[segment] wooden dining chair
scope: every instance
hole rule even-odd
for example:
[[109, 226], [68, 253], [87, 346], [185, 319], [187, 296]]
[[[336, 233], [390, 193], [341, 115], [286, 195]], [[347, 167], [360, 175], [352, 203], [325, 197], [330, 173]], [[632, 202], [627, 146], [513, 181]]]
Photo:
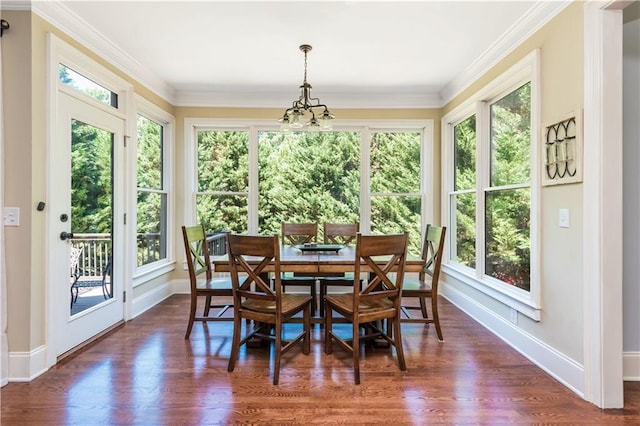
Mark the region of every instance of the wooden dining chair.
[[[310, 354], [311, 296], [297, 294], [283, 294], [281, 284], [280, 249], [278, 236], [253, 236], [230, 234], [228, 238], [228, 249], [229, 265], [233, 287], [234, 307], [234, 325], [232, 347], [227, 370], [233, 372], [237, 360], [240, 346], [255, 337], [275, 342], [275, 362], [273, 384], [278, 385], [281, 357], [297, 343], [303, 340], [303, 354]], [[302, 311], [303, 313], [303, 331], [294, 338], [289, 340], [283, 339], [283, 324], [290, 321], [292, 317]], [[274, 288], [270, 287], [263, 274], [264, 269], [269, 264], [273, 264], [274, 276]], [[252, 327], [241, 340], [242, 319], [253, 321], [253, 326], [247, 321], [247, 327]], [[272, 335], [271, 329], [275, 329]]]
[[[400, 322], [425, 323], [434, 323], [439, 341], [443, 341], [443, 336], [440, 323], [438, 311], [438, 286], [441, 267], [442, 255], [446, 232], [446, 227], [438, 227], [427, 224], [421, 257], [424, 262], [424, 266], [417, 279], [405, 277], [402, 296], [403, 299], [414, 298], [418, 298], [419, 302], [419, 306], [408, 306], [403, 304], [402, 309], [404, 316]], [[413, 317], [408, 310], [421, 310], [422, 318]], [[432, 317], [429, 318], [426, 301], [427, 297], [431, 299], [431, 305]]]
[[[283, 222], [281, 225], [281, 238], [282, 244], [289, 245], [297, 245], [309, 243], [315, 243], [317, 240], [318, 227], [317, 223], [287, 223]], [[283, 293], [287, 286], [294, 286], [309, 287], [309, 293], [312, 297], [312, 305], [311, 303], [312, 314], [315, 315], [317, 308], [316, 296], [317, 292], [316, 284], [317, 278], [313, 275], [302, 273], [288, 273], [281, 276]]]
[[[232, 306], [228, 303], [215, 303], [214, 298], [221, 297], [229, 298], [233, 296], [232, 286], [230, 277], [213, 278], [205, 228], [201, 224], [193, 226], [182, 226], [182, 232], [189, 273], [190, 285], [190, 308], [188, 325], [185, 335], [185, 339], [189, 338], [194, 321], [231, 321], [232, 318], [222, 316]], [[196, 316], [198, 297], [205, 297], [204, 312], [203, 316]], [[209, 316], [210, 308], [219, 309], [215, 316]]]
[[[353, 223], [324, 223], [323, 228], [324, 244], [354, 245], [359, 230], [359, 222]], [[320, 295], [319, 298], [319, 314], [322, 319], [325, 314], [324, 297], [328, 292], [329, 286], [354, 287], [354, 276], [350, 273], [335, 273], [335, 274], [323, 276], [318, 278]], [[359, 280], [360, 286], [363, 280]]]
[[[365, 236], [358, 234], [356, 241], [356, 250], [354, 276], [359, 276], [362, 271], [369, 272], [370, 278], [361, 290], [346, 294], [329, 294], [325, 296], [326, 315], [325, 320], [325, 352], [331, 355], [333, 341], [353, 354], [355, 384], [360, 384], [359, 354], [361, 341], [381, 337], [395, 347], [399, 367], [401, 371], [407, 371], [403, 351], [400, 324], [401, 297], [404, 274], [408, 236], [407, 232], [403, 234], [377, 235]], [[341, 315], [352, 324], [352, 339], [346, 340], [333, 331], [333, 311]], [[381, 324], [382, 320], [387, 320], [386, 331]], [[359, 335], [362, 326], [366, 334]], [[385, 256], [382, 262], [379, 256]]]

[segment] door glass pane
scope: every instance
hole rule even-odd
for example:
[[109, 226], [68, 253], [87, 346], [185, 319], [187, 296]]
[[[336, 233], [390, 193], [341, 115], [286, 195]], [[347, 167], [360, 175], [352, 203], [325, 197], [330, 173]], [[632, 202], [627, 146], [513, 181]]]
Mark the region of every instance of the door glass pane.
[[360, 166], [360, 134], [356, 132], [286, 132], [258, 132], [259, 158], [259, 232], [263, 234], [280, 234], [282, 222], [355, 222], [359, 222]]
[[71, 264], [71, 313], [75, 314], [98, 304], [112, 297], [111, 272], [112, 268], [113, 186], [113, 134], [77, 120], [72, 120], [71, 169], [71, 229], [74, 236], [71, 240], [72, 250], [77, 247], [81, 251], [75, 265]]

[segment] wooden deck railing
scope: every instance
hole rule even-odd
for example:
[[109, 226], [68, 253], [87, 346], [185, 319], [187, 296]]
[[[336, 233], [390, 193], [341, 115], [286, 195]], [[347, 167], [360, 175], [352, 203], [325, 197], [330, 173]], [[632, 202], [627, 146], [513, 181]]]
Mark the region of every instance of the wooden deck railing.
[[[112, 249], [111, 244], [111, 235], [106, 233], [74, 233], [74, 238], [71, 240], [72, 246], [82, 249], [82, 253], [77, 264], [71, 271], [72, 277], [76, 274], [81, 277], [100, 277], [108, 264], [111, 258]], [[156, 233], [137, 234], [137, 247], [138, 265], [143, 265], [160, 259], [166, 256], [164, 244], [161, 244], [161, 235]], [[208, 248], [211, 256], [226, 255], [226, 232], [219, 232], [207, 235]]]

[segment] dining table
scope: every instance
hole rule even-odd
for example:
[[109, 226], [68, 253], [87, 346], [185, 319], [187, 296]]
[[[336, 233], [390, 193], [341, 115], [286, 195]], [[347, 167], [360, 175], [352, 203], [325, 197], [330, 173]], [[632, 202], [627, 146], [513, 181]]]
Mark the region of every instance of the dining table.
[[[284, 245], [280, 247], [280, 262], [281, 272], [289, 272], [309, 274], [313, 274], [320, 277], [326, 274], [349, 272], [354, 272], [356, 251], [354, 246], [341, 246], [317, 244], [316, 246], [300, 246]], [[405, 266], [405, 273], [420, 272], [424, 265], [424, 260], [418, 255], [407, 255]], [[211, 256], [211, 262], [215, 272], [229, 272], [228, 259], [226, 255]], [[273, 265], [268, 265], [263, 272], [274, 272]], [[371, 271], [368, 267], [362, 263], [362, 272]], [[389, 257], [380, 257], [380, 263], [383, 264]], [[249, 257], [247, 262], [251, 263], [253, 259]], [[255, 263], [259, 262], [261, 258], [256, 258]]]
[[[340, 246], [318, 244], [314, 246], [306, 245], [281, 245], [280, 250], [280, 266], [281, 272], [290, 272], [320, 277], [338, 273], [353, 272], [355, 267], [356, 250], [354, 246]], [[405, 273], [420, 272], [424, 266], [424, 260], [418, 256], [408, 254], [405, 265]], [[226, 255], [211, 256], [212, 267], [215, 272], [226, 273], [230, 272], [228, 259]], [[261, 262], [259, 256], [254, 259], [247, 257], [248, 264]], [[273, 264], [265, 266], [264, 273], [274, 272]], [[367, 273], [371, 269], [362, 262], [361, 271]], [[312, 321], [316, 323], [320, 322], [324, 319], [315, 316]], [[389, 257], [380, 257], [380, 263], [384, 264]]]

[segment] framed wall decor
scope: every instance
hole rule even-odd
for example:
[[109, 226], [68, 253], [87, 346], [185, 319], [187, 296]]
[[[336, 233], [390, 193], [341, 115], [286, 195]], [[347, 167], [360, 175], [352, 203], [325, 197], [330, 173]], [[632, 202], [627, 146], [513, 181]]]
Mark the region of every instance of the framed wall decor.
[[581, 182], [583, 173], [582, 150], [582, 110], [576, 110], [552, 122], [542, 125], [542, 150], [541, 157], [543, 162], [542, 173], [542, 185], [546, 186]]

